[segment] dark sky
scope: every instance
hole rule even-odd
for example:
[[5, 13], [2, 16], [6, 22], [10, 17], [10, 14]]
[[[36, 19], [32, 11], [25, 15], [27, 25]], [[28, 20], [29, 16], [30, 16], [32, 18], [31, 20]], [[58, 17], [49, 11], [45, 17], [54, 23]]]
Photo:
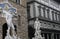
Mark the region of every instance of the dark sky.
[[55, 1], [59, 3], [60, 3], [60, 0], [53, 0]]

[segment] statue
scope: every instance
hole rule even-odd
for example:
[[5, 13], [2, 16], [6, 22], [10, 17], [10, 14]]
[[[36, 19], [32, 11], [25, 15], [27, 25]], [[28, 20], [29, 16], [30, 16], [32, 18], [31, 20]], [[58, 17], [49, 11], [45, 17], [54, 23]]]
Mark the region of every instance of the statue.
[[[5, 6], [3, 6], [3, 7], [1, 6], [1, 9], [0, 10], [2, 10], [2, 12], [0, 14], [2, 14], [2, 17], [6, 18], [6, 21], [8, 26], [7, 33], [6, 33], [7, 35], [5, 36], [5, 39], [20, 39], [19, 37], [18, 38], [14, 28], [15, 29], [12, 20], [14, 16], [18, 16], [16, 15], [16, 9], [14, 9], [12, 6], [8, 6], [7, 3], [5, 3]], [[10, 30], [12, 28], [12, 36], [10, 35]], [[4, 5], [4, 4], [1, 4], [1, 5]], [[7, 5], [7, 6], [6, 6]]]
[[9, 32], [10, 30], [11, 27], [13, 31], [13, 36], [14, 34], [14, 30], [15, 30], [14, 26], [12, 22], [12, 20], [13, 14], [12, 16], [11, 12], [3, 10], [3, 12], [5, 15], [6, 21], [8, 25], [7, 35], [10, 37], [9, 33], [11, 32]]
[[41, 25], [37, 17], [36, 20], [34, 24], [35, 32], [35, 37], [36, 35], [40, 30], [40, 25]]
[[35, 37], [33, 38], [31, 39], [43, 39], [41, 35], [41, 29], [40, 31], [41, 25], [41, 24], [39, 20], [38, 19], [37, 17], [36, 20], [34, 24], [35, 31], [35, 35], [34, 33]]

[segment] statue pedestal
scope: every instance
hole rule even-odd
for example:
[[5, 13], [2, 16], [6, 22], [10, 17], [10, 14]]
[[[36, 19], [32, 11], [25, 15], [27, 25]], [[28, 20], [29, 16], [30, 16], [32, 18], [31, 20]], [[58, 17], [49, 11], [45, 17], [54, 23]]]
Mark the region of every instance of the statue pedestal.
[[9, 35], [10, 36], [6, 36], [5, 39], [11, 39], [13, 38]]
[[40, 35], [38, 36], [36, 36], [31, 39], [45, 39]]
[[[14, 30], [11, 31], [8, 27], [7, 34], [6, 36], [5, 39], [21, 39], [17, 36], [16, 32]], [[11, 34], [9, 32], [11, 32]], [[9, 30], [10, 30], [10, 31]], [[13, 32], [13, 33], [12, 32]]]
[[34, 35], [36, 36], [31, 39], [43, 39], [45, 38], [41, 36], [41, 30], [36, 30]]
[[38, 18], [36, 18], [36, 20], [34, 24], [35, 31], [35, 35], [34, 33], [35, 37], [33, 38], [31, 39], [43, 39], [42, 35], [41, 37], [41, 32], [40, 27], [41, 29], [41, 24]]
[[4, 38], [6, 39], [20, 39], [20, 38], [16, 36], [11, 36], [9, 35]]

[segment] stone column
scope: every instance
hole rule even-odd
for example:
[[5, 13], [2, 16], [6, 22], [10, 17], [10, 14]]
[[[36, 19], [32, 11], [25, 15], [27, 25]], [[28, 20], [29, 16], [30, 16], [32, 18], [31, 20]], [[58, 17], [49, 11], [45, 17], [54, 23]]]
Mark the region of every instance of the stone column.
[[49, 17], [51, 21], [52, 19], [52, 10], [50, 9], [49, 15], [51, 15]]
[[54, 33], [51, 34], [51, 39], [54, 39]]
[[43, 7], [41, 5], [41, 16], [44, 17]]
[[49, 34], [47, 34], [47, 39], [49, 39]]
[[45, 35], [43, 33], [43, 39], [45, 39]]
[[39, 18], [41, 15], [41, 6], [37, 7], [39, 8]]
[[55, 13], [56, 21], [57, 19], [57, 13]]
[[60, 33], [59, 35], [59, 39], [60, 39]]
[[59, 21], [60, 23], [60, 14], [58, 14]]
[[45, 18], [48, 18], [47, 8], [45, 8]]
[[52, 17], [53, 19], [51, 20], [54, 20], [54, 11], [52, 11]]
[[43, 12], [45, 18], [45, 13], [46, 7], [43, 7]]
[[59, 14], [57, 14], [57, 21], [59, 21]]
[[50, 9], [48, 7], [47, 11], [48, 15], [48, 19], [50, 20], [50, 16], [49, 12], [50, 14]]
[[57, 33], [56, 35], [56, 39], [57, 39]]

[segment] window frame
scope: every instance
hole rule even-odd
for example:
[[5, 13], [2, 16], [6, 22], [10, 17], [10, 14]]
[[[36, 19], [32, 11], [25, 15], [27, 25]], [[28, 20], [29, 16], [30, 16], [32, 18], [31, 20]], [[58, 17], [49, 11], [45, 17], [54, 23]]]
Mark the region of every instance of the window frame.
[[[10, 0], [13, 2], [17, 3], [17, 4], [21, 4], [21, 0]], [[18, 3], [18, 2], [19, 2], [20, 3]]]

